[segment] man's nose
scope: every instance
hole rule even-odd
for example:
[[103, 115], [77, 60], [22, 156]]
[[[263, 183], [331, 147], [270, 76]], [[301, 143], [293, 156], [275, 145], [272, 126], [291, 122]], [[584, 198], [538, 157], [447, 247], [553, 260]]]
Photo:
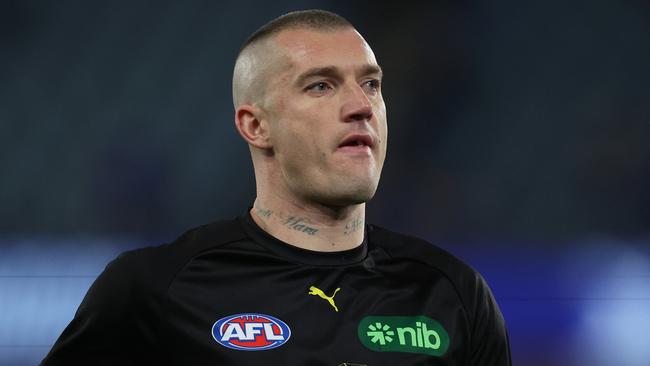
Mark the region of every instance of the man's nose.
[[366, 121], [371, 119], [373, 115], [372, 105], [368, 97], [361, 86], [355, 84], [350, 86], [345, 94], [345, 101], [342, 108], [342, 121], [347, 122]]

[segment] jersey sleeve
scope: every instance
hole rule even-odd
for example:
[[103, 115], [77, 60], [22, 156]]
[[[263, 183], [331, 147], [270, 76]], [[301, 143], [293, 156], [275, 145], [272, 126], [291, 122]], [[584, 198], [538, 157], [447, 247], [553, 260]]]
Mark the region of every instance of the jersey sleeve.
[[155, 301], [150, 290], [144, 286], [140, 267], [144, 265], [133, 253], [125, 253], [109, 264], [92, 285], [78, 309], [73, 319], [63, 332], [41, 364], [43, 366], [68, 365], [134, 365], [143, 363], [145, 356], [149, 359], [156, 354], [152, 349], [155, 332], [152, 323], [152, 318], [155, 314], [156, 306], [152, 306]]
[[475, 298], [474, 305], [472, 310], [473, 314], [473, 324], [472, 329], [470, 359], [469, 365], [494, 366], [511, 366], [511, 360], [508, 335], [503, 316], [489, 287], [486, 282], [480, 274], [476, 273]]

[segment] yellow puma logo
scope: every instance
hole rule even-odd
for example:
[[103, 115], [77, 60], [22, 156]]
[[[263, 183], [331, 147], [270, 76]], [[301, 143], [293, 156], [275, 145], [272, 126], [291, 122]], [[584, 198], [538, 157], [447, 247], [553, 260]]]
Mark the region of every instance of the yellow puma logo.
[[341, 288], [336, 288], [336, 289], [331, 297], [326, 295], [322, 290], [312, 285], [309, 289], [309, 295], [316, 295], [328, 301], [333, 308], [334, 308], [336, 312], [338, 312], [338, 308], [334, 302], [334, 297], [336, 294], [340, 289]]

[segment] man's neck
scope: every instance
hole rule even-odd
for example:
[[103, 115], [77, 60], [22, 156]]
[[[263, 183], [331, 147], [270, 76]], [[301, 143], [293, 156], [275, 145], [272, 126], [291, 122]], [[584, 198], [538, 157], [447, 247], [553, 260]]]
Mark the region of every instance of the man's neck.
[[254, 221], [264, 230], [274, 237], [289, 244], [308, 250], [328, 252], [352, 249], [360, 245], [364, 237], [365, 213], [365, 203], [349, 206], [344, 208], [334, 209], [323, 206], [304, 206], [293, 204], [275, 204], [269, 200], [265, 200], [258, 197], [250, 213]]

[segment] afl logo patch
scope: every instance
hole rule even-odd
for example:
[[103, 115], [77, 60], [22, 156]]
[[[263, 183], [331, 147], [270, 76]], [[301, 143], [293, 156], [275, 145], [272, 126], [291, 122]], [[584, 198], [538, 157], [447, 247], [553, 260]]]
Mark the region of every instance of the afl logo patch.
[[268, 350], [279, 347], [286, 343], [289, 339], [291, 335], [291, 331], [287, 324], [277, 318], [264, 314], [246, 313], [227, 316], [215, 322], [212, 328], [212, 336], [218, 343], [225, 347], [237, 350], [252, 351]]

